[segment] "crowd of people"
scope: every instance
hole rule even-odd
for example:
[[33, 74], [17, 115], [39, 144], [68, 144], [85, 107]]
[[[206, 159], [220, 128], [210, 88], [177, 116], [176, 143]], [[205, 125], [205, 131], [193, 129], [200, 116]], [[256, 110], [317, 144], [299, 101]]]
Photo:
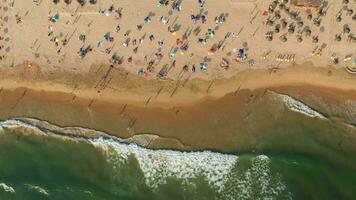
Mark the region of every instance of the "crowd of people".
[[[51, 9], [48, 15], [48, 39], [53, 45], [59, 57], [58, 62], [61, 63], [67, 57], [64, 49], [68, 47], [73, 40], [80, 41], [81, 47], [77, 49], [77, 54], [81, 61], [102, 54], [107, 56], [107, 61], [110, 65], [119, 66], [144, 61], [135, 73], [141, 76], [166, 78], [172, 69], [193, 73], [200, 71], [204, 73], [210, 70], [212, 58], [215, 62], [213, 67], [220, 66], [220, 70], [226, 70], [241, 63], [253, 66], [257, 58], [250, 55], [251, 50], [247, 42], [237, 45], [226, 47], [238, 38], [243, 29], [252, 24], [261, 23], [263, 30], [267, 30], [264, 35], [266, 40], [272, 42], [277, 37], [283, 44], [294, 40], [301, 44], [308, 43], [314, 43], [318, 47], [313, 51], [315, 55], [321, 56], [328, 41], [321, 41], [321, 37], [325, 31], [325, 17], [330, 9], [330, 3], [324, 1], [317, 7], [306, 9], [300, 9], [287, 0], [273, 0], [264, 8], [258, 8], [257, 3], [251, 13], [250, 24], [244, 24], [240, 30], [224, 28], [226, 22], [230, 20], [230, 14], [223, 10], [219, 13], [210, 13], [205, 0], [194, 0], [195, 8], [190, 11], [190, 17], [179, 13], [186, 13], [182, 0], [156, 0], [154, 4], [153, 10], [142, 16], [142, 22], [135, 25], [135, 30], [130, 29], [121, 21], [126, 18], [125, 9], [116, 3], [106, 7], [99, 5], [97, 0], [53, 0], [51, 4], [77, 7], [71, 14], [72, 20], [63, 20], [61, 12]], [[65, 33], [58, 24], [65, 24], [75, 27], [81, 19], [81, 9], [88, 7], [96, 8], [95, 13], [114, 19], [111, 30], [106, 30], [99, 40], [93, 41], [89, 39], [92, 35], [76, 27], [73, 31]], [[343, 6], [337, 14], [335, 20], [342, 25], [340, 32], [334, 35], [334, 40], [340, 42], [345, 39], [351, 44], [356, 42], [353, 32], [353, 25], [356, 19], [356, 14], [354, 10], [354, 5], [347, 0], [343, 0]], [[1, 43], [0, 48], [0, 59], [11, 50], [11, 45], [4, 45], [4, 41], [9, 41], [11, 36], [5, 36], [9, 29], [4, 25], [8, 20], [7, 16], [2, 16], [2, 34], [0, 38]], [[22, 24], [28, 13], [23, 14], [16, 14], [16, 23]], [[152, 28], [152, 24], [159, 22], [162, 26], [156, 31], [145, 31]], [[2, 9], [6, 12], [14, 1], [4, 0], [8, 5], [3, 4]], [[141, 54], [141, 49], [145, 49], [150, 44], [150, 52]], [[32, 0], [36, 6], [40, 6], [43, 2], [39, 0]], [[250, 37], [253, 38], [259, 30], [259, 25]], [[34, 47], [35, 57], [41, 57]], [[293, 59], [286, 59], [294, 62], [297, 54], [293, 54]], [[170, 34], [172, 37], [168, 39], [162, 35]], [[91, 31], [92, 21], [87, 26]], [[52, 63], [51, 59], [47, 58], [47, 64]], [[334, 59], [333, 63], [337, 64], [338, 59]], [[156, 17], [156, 11], [162, 13]], [[261, 18], [263, 21], [254, 21]], [[186, 19], [190, 19], [188, 25]], [[180, 64], [176, 64], [178, 59]], [[162, 14], [163, 11], [168, 14]], [[180, 60], [184, 60], [183, 64]]]

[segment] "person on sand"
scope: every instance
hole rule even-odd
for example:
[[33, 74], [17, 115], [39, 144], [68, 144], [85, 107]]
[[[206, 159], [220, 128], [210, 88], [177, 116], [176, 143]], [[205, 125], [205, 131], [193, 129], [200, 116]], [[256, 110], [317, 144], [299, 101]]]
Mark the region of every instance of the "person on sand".
[[172, 64], [172, 67], [175, 67], [176, 63], [176, 60], [174, 60]]
[[196, 69], [195, 64], [193, 64], [192, 69], [193, 74], [194, 73]]
[[131, 56], [128, 58], [128, 63], [131, 64], [132, 64], [132, 60], [133, 60]]

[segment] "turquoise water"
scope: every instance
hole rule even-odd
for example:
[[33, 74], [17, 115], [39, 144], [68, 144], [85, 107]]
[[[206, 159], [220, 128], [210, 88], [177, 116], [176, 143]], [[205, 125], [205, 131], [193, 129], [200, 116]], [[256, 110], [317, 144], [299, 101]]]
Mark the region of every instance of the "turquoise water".
[[[240, 152], [225, 154], [210, 152], [193, 152], [187, 153], [169, 150], [150, 150], [131, 144], [126, 144], [114, 139], [105, 137], [98, 137], [91, 139], [70, 139], [63, 136], [48, 135], [44, 134], [47, 130], [40, 131], [36, 128], [16, 121], [5, 121], [2, 125], [0, 136], [0, 199], [151, 199], [277, 199], [356, 199], [356, 168], [352, 165], [345, 165], [341, 162], [325, 159], [326, 157], [295, 151], [272, 148], [253, 153], [249, 152], [244, 153]], [[333, 150], [333, 155], [340, 154]]]

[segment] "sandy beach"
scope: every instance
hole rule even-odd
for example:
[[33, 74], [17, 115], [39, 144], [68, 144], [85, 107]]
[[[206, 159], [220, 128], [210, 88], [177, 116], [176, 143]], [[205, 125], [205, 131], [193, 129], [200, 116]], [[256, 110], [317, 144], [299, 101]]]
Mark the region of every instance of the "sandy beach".
[[[151, 134], [161, 136], [151, 147], [191, 149], [242, 150], [253, 147], [255, 137], [248, 128], [254, 121], [244, 122], [252, 110], [262, 105], [258, 100], [271, 90], [292, 96], [323, 112], [342, 119], [351, 124], [355, 124], [355, 114], [336, 109], [329, 110], [327, 105], [338, 105], [342, 102], [356, 100], [355, 75], [347, 72], [344, 67], [354, 68], [355, 63], [354, 54], [356, 50], [352, 33], [355, 22], [353, 15], [355, 4], [336, 1], [320, 1], [318, 5], [301, 7], [287, 1], [259, 1], [248, 0], [240, 1], [230, 0], [223, 3], [216, 1], [166, 1], [139, 1], [133, 4], [128, 1], [99, 1], [94, 4], [88, 2], [81, 6], [76, 0], [70, 3], [46, 1], [4, 0], [1, 5], [1, 42], [0, 93], [1, 119], [24, 117], [42, 119], [61, 126], [78, 126], [96, 129], [124, 138], [142, 134]], [[239, 126], [245, 122], [247, 126], [237, 131]], [[354, 109], [352, 104], [344, 109]], [[343, 38], [336, 39], [340, 32]]]
[[[212, 81], [202, 80], [191, 80], [177, 88], [176, 81], [168, 80], [146, 80], [140, 77], [132, 76], [118, 70], [114, 72], [116, 78], [111, 81], [112, 87], [98, 93], [95, 87], [96, 81], [81, 75], [60, 74], [59, 76], [39, 71], [28, 73], [29, 69], [23, 66], [18, 66], [8, 71], [2, 71], [1, 89], [1, 119], [24, 117], [34, 118], [47, 121], [60, 126], [75, 126], [91, 128], [111, 134], [121, 138], [127, 138], [137, 135], [148, 134], [161, 136], [149, 145], [153, 148], [208, 149], [227, 151], [253, 149], [258, 142], [254, 141], [267, 135], [259, 129], [267, 125], [262, 123], [257, 126], [253, 123], [261, 113], [255, 110], [263, 109], [264, 96], [271, 91], [290, 95], [323, 113], [331, 119], [336, 118], [354, 125], [356, 117], [352, 110], [355, 109], [356, 93], [354, 89], [355, 81], [354, 77], [342, 69], [328, 68], [317, 68], [306, 65], [282, 69], [275, 73], [270, 74], [269, 70], [253, 70], [243, 72], [232, 78], [215, 80], [211, 86]], [[302, 80], [299, 74], [307, 72]], [[347, 101], [352, 103], [341, 107]], [[161, 87], [165, 88], [157, 94]], [[261, 120], [269, 123], [266, 118]], [[273, 111], [263, 110], [268, 113]]]

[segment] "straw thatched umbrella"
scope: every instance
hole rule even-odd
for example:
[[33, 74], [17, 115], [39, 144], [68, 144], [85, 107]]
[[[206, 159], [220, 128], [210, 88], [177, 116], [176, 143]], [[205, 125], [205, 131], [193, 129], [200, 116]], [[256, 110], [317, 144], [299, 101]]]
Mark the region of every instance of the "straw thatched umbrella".
[[64, 1], [67, 5], [71, 4], [72, 0], [64, 0]]
[[96, 4], [97, 2], [97, 0], [90, 0], [88, 1], [92, 4]]
[[349, 2], [349, 0], [343, 0], [342, 3], [344, 4], [348, 4]]
[[59, 0], [53, 0], [54, 5], [55, 4], [57, 4], [61, 1]]

